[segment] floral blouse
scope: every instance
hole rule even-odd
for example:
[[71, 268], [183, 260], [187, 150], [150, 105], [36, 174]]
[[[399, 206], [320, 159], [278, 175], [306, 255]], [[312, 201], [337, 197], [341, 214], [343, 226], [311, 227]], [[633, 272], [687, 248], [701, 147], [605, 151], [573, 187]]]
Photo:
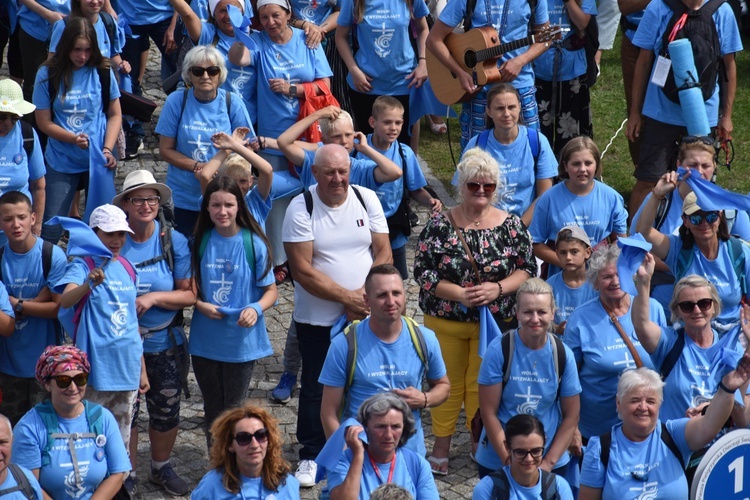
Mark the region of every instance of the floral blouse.
[[[434, 294], [438, 284], [443, 279], [464, 287], [476, 283], [475, 274], [463, 246], [450, 222], [442, 212], [431, 217], [420, 235], [415, 253], [415, 263], [414, 278], [420, 284], [419, 303], [424, 314], [450, 320], [468, 322], [479, 320], [478, 308], [465, 309], [460, 303], [439, 298]], [[535, 277], [537, 268], [533, 254], [531, 236], [519, 217], [510, 213], [501, 225], [488, 229], [464, 229], [463, 234], [477, 264], [480, 274], [484, 281], [498, 282], [520, 269]], [[496, 319], [511, 319], [515, 317], [515, 295], [504, 296], [487, 305]]]

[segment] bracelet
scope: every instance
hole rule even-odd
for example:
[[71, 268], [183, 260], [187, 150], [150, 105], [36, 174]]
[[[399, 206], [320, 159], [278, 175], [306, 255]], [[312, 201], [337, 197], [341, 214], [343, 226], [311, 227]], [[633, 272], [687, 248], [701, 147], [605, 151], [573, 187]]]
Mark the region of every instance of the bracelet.
[[418, 60], [426, 60], [426, 57], [425, 56], [422, 56], [418, 57]]
[[112, 154], [112, 150], [108, 147], [104, 146], [102, 148], [102, 152], [110, 152], [108, 153]]
[[259, 141], [260, 149], [263, 150], [266, 148], [266, 138], [264, 137], [259, 137]]
[[735, 392], [726, 387], [723, 383], [723, 381], [720, 381], [718, 385], [719, 389], [720, 389], [729, 394], [734, 394]]
[[306, 20], [303, 20], [303, 22], [300, 28], [300, 29], [304, 29], [304, 27], [307, 22]]
[[201, 168], [199, 168], [199, 161], [196, 161], [194, 164], [193, 168], [193, 172], [197, 172], [201, 170]]
[[651, 192], [654, 198], [655, 198], [660, 201], [665, 199], [666, 195], [659, 196], [656, 192], [654, 187]]
[[427, 409], [428, 407], [427, 393], [425, 392], [423, 392], [425, 402], [424, 403], [423, 409]]
[[503, 288], [501, 282], [497, 282], [497, 284], [499, 288], [499, 292], [498, 299], [500, 299], [503, 295]]

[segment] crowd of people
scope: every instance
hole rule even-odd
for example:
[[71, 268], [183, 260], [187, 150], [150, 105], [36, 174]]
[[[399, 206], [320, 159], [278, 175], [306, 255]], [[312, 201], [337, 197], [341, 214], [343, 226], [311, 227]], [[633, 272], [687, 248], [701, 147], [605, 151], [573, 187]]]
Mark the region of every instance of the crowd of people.
[[[457, 423], [463, 410], [479, 478], [473, 498], [630, 499], [642, 494], [684, 500], [699, 460], [720, 435], [750, 426], [750, 228], [750, 217], [740, 206], [715, 209], [723, 190], [700, 191], [694, 182], [715, 183], [717, 145], [730, 137], [737, 80], [734, 54], [743, 49], [732, 7], [710, 0], [711, 81], [700, 81], [710, 135], [690, 135], [688, 109], [661, 87], [673, 75], [652, 70], [667, 57], [663, 40], [696, 36], [690, 20], [674, 26], [675, 1], [618, 2], [623, 15], [622, 67], [628, 111], [627, 133], [636, 180], [629, 202], [602, 181], [602, 156], [593, 138], [590, 96], [602, 49], [610, 50], [619, 15], [613, 1], [573, 0], [498, 1], [350, 0], [311, 3], [295, 0], [20, 0], [1, 7], [10, 78], [0, 80], [0, 186], [0, 435], [0, 496], [9, 498], [135, 498], [137, 494], [138, 418], [142, 402], [148, 414], [148, 480], [172, 495], [201, 499], [295, 498], [324, 478], [323, 499], [439, 498], [434, 476], [450, 475]], [[465, 98], [460, 118], [462, 155], [453, 180], [459, 202], [449, 208], [430, 190], [417, 158], [421, 115], [414, 104], [443, 82], [429, 80], [428, 59], [451, 70]], [[295, 440], [301, 445], [296, 470], [283, 457], [284, 436], [272, 410], [246, 402], [255, 362], [274, 354], [265, 321], [290, 277], [294, 286], [294, 307], [284, 349], [284, 371], [269, 398], [285, 405], [300, 384]], [[118, 161], [138, 156], [145, 135], [138, 106], [151, 39], [160, 51], [165, 94], [154, 130], [167, 174], [163, 180], [146, 170], [130, 171], [118, 193], [113, 186]], [[201, 395], [210, 468], [198, 485], [188, 483], [171, 464], [191, 364]], [[501, 42], [516, 46], [497, 58], [498, 83], [481, 87], [454, 57], [455, 28], [495, 28]], [[416, 280], [424, 325], [404, 316], [408, 278]], [[406, 247], [415, 225], [412, 201], [430, 210], [408, 266]], [[430, 411], [434, 445], [426, 449], [422, 412]], [[426, 115], [433, 134], [446, 133], [442, 117]], [[645, 249], [633, 262], [628, 233]], [[680, 0], [685, 11], [701, 9], [702, 0]], [[185, 312], [192, 310], [189, 332], [185, 331]], [[600, 44], [594, 42], [599, 11]]]

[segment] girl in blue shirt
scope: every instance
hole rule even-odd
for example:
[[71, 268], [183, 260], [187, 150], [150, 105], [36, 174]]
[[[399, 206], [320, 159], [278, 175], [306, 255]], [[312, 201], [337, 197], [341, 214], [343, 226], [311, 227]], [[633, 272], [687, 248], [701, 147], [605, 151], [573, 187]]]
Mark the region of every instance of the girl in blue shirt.
[[[82, 181], [87, 189], [89, 169], [89, 148], [98, 148], [103, 152], [106, 163], [95, 168], [115, 169], [117, 165], [113, 152], [122, 123], [117, 80], [110, 67], [110, 60], [102, 56], [98, 46], [96, 32], [90, 21], [83, 17], [76, 17], [67, 22], [54, 56], [39, 69], [34, 88], [35, 115], [38, 127], [49, 138], [45, 152], [45, 157], [48, 167], [46, 178], [46, 203], [44, 215], [44, 222], [57, 215], [67, 215], [74, 195]], [[42, 237], [46, 240], [56, 243], [62, 231], [60, 225], [46, 226], [42, 230]], [[109, 73], [109, 103], [103, 103], [102, 75]], [[55, 94], [50, 96], [50, 90], [56, 90]]]
[[278, 295], [271, 267], [271, 258], [268, 239], [247, 209], [241, 190], [233, 178], [222, 176], [211, 181], [206, 188], [196, 228], [192, 259], [193, 277], [198, 296], [192, 321], [189, 351], [192, 356], [194, 372], [204, 400], [205, 423], [204, 428], [208, 437], [208, 429], [222, 411], [243, 401], [251, 378], [255, 360], [273, 354], [262, 313], [272, 307]]

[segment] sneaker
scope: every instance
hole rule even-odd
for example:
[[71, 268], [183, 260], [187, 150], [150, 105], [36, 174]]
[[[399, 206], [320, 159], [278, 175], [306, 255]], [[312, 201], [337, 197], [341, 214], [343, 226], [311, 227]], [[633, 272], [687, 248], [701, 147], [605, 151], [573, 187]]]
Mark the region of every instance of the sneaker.
[[295, 473], [295, 478], [299, 481], [300, 487], [308, 488], [315, 486], [315, 481], [317, 470], [317, 464], [312, 460], [301, 460]]
[[297, 382], [297, 377], [295, 374], [288, 372], [284, 372], [281, 377], [278, 384], [274, 390], [273, 390], [271, 395], [274, 400], [280, 403], [285, 404], [289, 402]]
[[185, 496], [189, 491], [187, 483], [174, 472], [171, 463], [168, 463], [160, 469], [151, 468], [149, 475], [149, 481], [153, 483], [161, 486], [170, 494], [176, 496]]
[[123, 485], [126, 490], [130, 496], [131, 500], [135, 498], [137, 493], [138, 477], [129, 474], [125, 480]]
[[132, 159], [137, 157], [144, 146], [141, 136], [132, 133], [130, 134], [126, 134], [125, 147], [125, 159]]

